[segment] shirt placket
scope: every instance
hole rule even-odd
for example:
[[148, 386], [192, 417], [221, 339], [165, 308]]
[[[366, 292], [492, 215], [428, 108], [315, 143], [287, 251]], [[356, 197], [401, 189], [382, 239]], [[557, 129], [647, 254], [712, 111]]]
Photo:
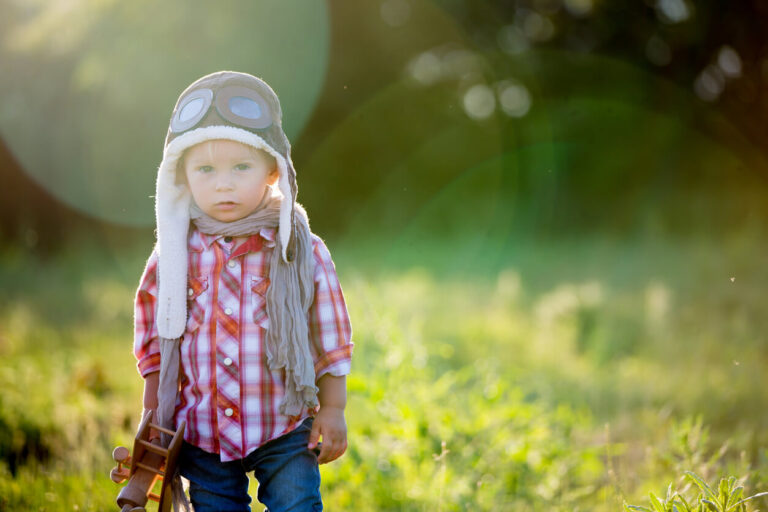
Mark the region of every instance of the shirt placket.
[[241, 333], [241, 315], [242, 273], [241, 258], [232, 256], [232, 238], [226, 237], [222, 239], [223, 262], [219, 276], [218, 299], [215, 306], [217, 327], [216, 332], [216, 376], [217, 398], [216, 410], [218, 423], [220, 449], [226, 452], [230, 457], [239, 458], [243, 456], [240, 387], [241, 389], [239, 352]]

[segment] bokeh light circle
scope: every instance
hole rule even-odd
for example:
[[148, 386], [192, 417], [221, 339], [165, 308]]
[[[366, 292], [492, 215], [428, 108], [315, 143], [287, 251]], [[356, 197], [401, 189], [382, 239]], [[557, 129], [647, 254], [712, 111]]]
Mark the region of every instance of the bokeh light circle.
[[[330, 41], [329, 11], [325, 2], [238, 2], [230, 9], [195, 6], [181, 0], [169, 0], [160, 7], [148, 0], [127, 3], [75, 1], [65, 12], [47, 3], [37, 3], [24, 13], [17, 13], [19, 22], [0, 41], [7, 71], [0, 76], [0, 134], [30, 177], [63, 202], [91, 216], [123, 225], [146, 226], [154, 225], [154, 180], [175, 99], [188, 84], [205, 74], [224, 69], [248, 72], [266, 80], [280, 96], [283, 112], [283, 125], [290, 140], [294, 140], [304, 127], [320, 95], [327, 69]], [[66, 25], [67, 31], [51, 30]]]

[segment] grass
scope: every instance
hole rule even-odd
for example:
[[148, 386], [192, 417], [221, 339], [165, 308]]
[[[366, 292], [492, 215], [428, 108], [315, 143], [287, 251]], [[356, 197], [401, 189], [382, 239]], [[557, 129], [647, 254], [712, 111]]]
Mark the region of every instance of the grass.
[[[621, 510], [623, 501], [641, 504], [649, 491], [660, 492], [690, 469], [709, 481], [728, 474], [743, 479], [747, 495], [759, 491], [768, 467], [766, 444], [765, 328], [761, 305], [768, 274], [759, 263], [767, 244], [756, 234], [740, 234], [724, 240], [651, 238], [611, 240], [604, 237], [545, 240], [526, 237], [491, 238], [461, 245], [402, 237], [389, 243], [329, 241], [349, 305], [356, 343], [347, 412], [350, 446], [344, 458], [322, 468], [324, 502], [329, 510], [591, 510]], [[111, 448], [117, 444], [129, 445], [140, 415], [141, 384], [131, 352], [131, 302], [148, 246], [121, 247], [85, 240], [47, 259], [9, 247], [0, 253], [0, 496], [0, 510], [110, 510], [119, 488], [108, 479]]]

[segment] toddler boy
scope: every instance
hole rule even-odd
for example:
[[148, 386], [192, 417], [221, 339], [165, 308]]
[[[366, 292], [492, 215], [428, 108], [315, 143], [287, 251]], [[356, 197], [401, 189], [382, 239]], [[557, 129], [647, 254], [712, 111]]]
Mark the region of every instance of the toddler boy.
[[[322, 240], [311, 232], [305, 210], [296, 202], [297, 186], [289, 142], [281, 126], [282, 114], [278, 98], [265, 82], [246, 73], [219, 72], [198, 79], [181, 94], [173, 112], [156, 183], [157, 244], [145, 268], [136, 296], [134, 352], [145, 384], [144, 408], [156, 411], [159, 423], [174, 430], [185, 420], [184, 444], [178, 462], [180, 474], [190, 481], [189, 495], [196, 512], [250, 510], [247, 473], [253, 471], [259, 482], [258, 497], [272, 512], [322, 510], [318, 465], [341, 457], [347, 446], [344, 410], [346, 399], [345, 375], [349, 373], [352, 349], [351, 328], [343, 295], [329, 251]], [[173, 495], [181, 501], [177, 476]]]

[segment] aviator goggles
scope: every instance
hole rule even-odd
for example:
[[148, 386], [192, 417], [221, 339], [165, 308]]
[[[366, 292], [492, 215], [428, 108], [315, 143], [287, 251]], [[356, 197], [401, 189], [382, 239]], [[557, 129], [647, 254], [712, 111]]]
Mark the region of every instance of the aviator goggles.
[[186, 96], [179, 105], [171, 120], [170, 126], [171, 132], [178, 133], [186, 131], [198, 124], [214, 106], [222, 118], [239, 126], [254, 129], [263, 129], [269, 127], [272, 123], [270, 110], [266, 101], [255, 90], [240, 86], [232, 85], [221, 88], [215, 93], [210, 89], [197, 89]]

